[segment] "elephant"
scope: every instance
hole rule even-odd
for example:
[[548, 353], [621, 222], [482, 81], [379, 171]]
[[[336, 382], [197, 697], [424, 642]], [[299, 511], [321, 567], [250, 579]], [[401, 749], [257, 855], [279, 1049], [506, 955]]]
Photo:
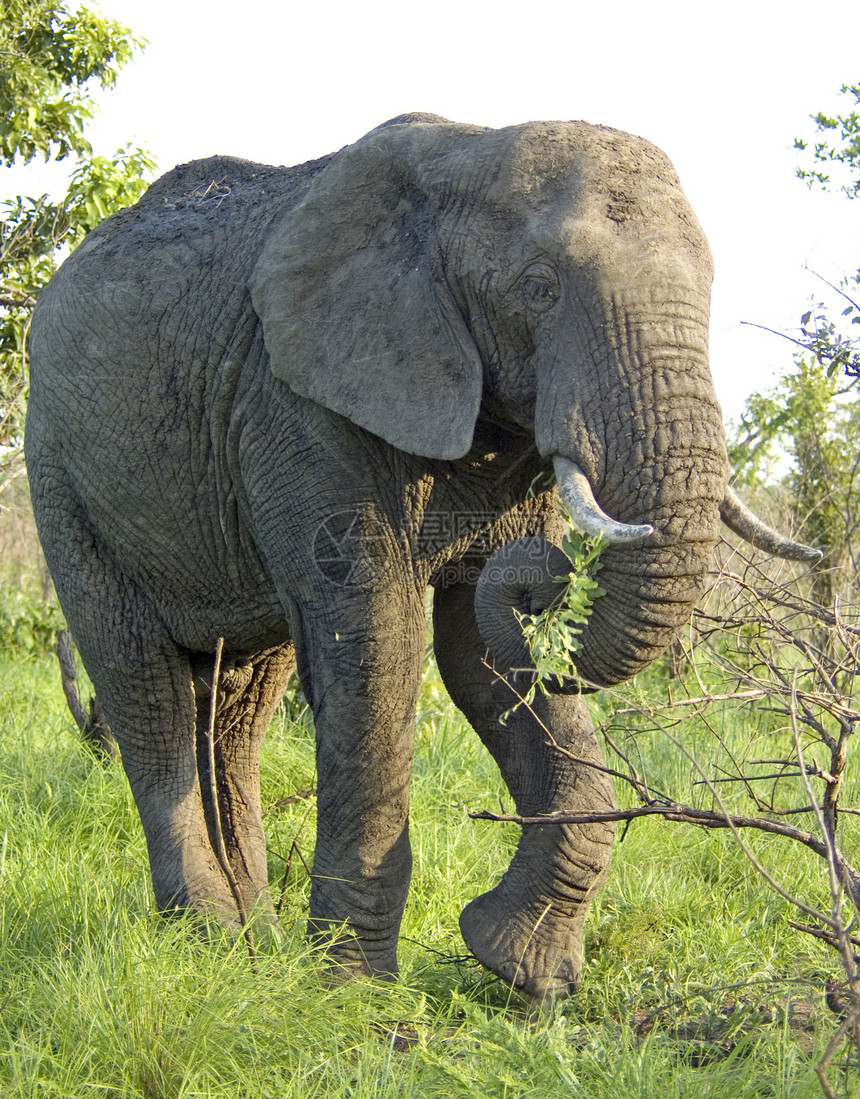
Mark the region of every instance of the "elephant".
[[[758, 523], [731, 492], [723, 426], [708, 367], [707, 332], [712, 263], [707, 243], [666, 155], [642, 138], [585, 122], [535, 122], [494, 129], [417, 113], [398, 116], [338, 152], [296, 167], [271, 167], [221, 155], [177, 167], [152, 184], [137, 205], [105, 219], [65, 261], [39, 299], [30, 333], [31, 377], [25, 449], [36, 521], [63, 612], [117, 742], [145, 833], [156, 907], [240, 927], [249, 913], [272, 921], [259, 785], [260, 741], [294, 671], [313, 711], [316, 744], [318, 818], [308, 929], [338, 975], [397, 976], [397, 938], [411, 871], [408, 805], [416, 700], [425, 642], [426, 591], [432, 587], [434, 653], [449, 694], [493, 755], [521, 815], [615, 807], [587, 704], [588, 692], [627, 680], [661, 654], [699, 597], [722, 519], [751, 542], [790, 558], [815, 555]], [[579, 985], [584, 915], [607, 872], [613, 825], [525, 825], [509, 868], [459, 919], [466, 945], [486, 968], [533, 997], [563, 998]], [[534, 610], [552, 561], [544, 546], [564, 532], [562, 501], [574, 525], [608, 538], [596, 600], [570, 682], [501, 718], [531, 672], [494, 625], [501, 599], [508, 633], [517, 630], [513, 604]], [[479, 580], [489, 609], [486, 622], [474, 599]]]

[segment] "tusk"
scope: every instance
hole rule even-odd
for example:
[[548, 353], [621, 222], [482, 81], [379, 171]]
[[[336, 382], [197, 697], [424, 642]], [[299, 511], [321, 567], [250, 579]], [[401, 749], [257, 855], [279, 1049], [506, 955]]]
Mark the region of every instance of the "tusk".
[[655, 529], [649, 525], [629, 525], [614, 520], [604, 513], [595, 500], [589, 480], [577, 464], [557, 454], [553, 459], [554, 468], [561, 497], [573, 524], [587, 535], [596, 536], [601, 535], [610, 543], [636, 544], [652, 536]]
[[823, 556], [822, 552], [809, 546], [791, 540], [781, 535], [766, 525], [743, 504], [731, 488], [727, 485], [725, 497], [719, 509], [722, 520], [731, 531], [755, 547], [783, 559], [812, 562], [818, 562]]

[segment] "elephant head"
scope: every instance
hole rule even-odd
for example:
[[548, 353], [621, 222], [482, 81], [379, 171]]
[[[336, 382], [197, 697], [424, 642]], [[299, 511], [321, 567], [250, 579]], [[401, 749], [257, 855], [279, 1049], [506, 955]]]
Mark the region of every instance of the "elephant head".
[[[258, 261], [251, 287], [275, 373], [300, 394], [321, 403], [407, 452], [452, 461], [468, 454], [480, 410], [532, 434], [577, 525], [607, 533], [612, 543], [602, 559], [601, 584], [607, 594], [597, 602], [583, 639], [578, 674], [595, 685], [618, 683], [652, 661], [667, 644], [699, 595], [726, 503], [728, 469], [722, 423], [706, 360], [712, 262], [707, 243], [666, 156], [646, 140], [586, 123], [533, 123], [496, 130], [454, 124], [434, 116], [408, 115], [392, 120], [333, 157], [314, 177], [303, 199], [276, 225]], [[484, 634], [493, 652], [505, 651], [488, 625]], [[499, 585], [490, 584], [490, 602], [510, 599]], [[506, 628], [517, 629], [509, 611]]]

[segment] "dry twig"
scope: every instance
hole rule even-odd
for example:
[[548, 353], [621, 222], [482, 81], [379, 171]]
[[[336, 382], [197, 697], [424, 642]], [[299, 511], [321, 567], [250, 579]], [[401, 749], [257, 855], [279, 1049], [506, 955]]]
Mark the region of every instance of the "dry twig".
[[[638, 804], [614, 811], [557, 812], [543, 816], [524, 816], [514, 813], [472, 812], [472, 818], [528, 824], [628, 821], [649, 816], [709, 828], [728, 828], [763, 880], [797, 910], [806, 914], [817, 926], [790, 924], [836, 949], [844, 975], [840, 1024], [817, 1070], [825, 1096], [834, 1095], [826, 1075], [834, 1057], [846, 1038], [860, 1051], [860, 957], [851, 948], [860, 944], [849, 932], [860, 923], [860, 873], [839, 844], [839, 816], [860, 815], [860, 809], [840, 805], [854, 731], [860, 721], [860, 708], [853, 695], [860, 667], [860, 608], [855, 602], [836, 600], [832, 607], [823, 607], [804, 595], [802, 579], [780, 584], [738, 551], [732, 551], [733, 568], [714, 577], [706, 604], [693, 615], [685, 656], [693, 693], [683, 679], [675, 680], [669, 700], [629, 702], [618, 692], [619, 706], [599, 730], [620, 768], [601, 768], [630, 788]], [[802, 882], [789, 890], [770, 873], [742, 838], [741, 831], [752, 829], [799, 843], [823, 859], [829, 896], [828, 911], [798, 895]], [[658, 791], [643, 762], [633, 766], [629, 744], [638, 752], [637, 737], [654, 733], [665, 737], [691, 766], [690, 792], [707, 791], [711, 806]], [[754, 713], [758, 727], [745, 749], [731, 745], [722, 731], [726, 710]], [[716, 757], [706, 766], [675, 731], [692, 720], [712, 737]], [[747, 795], [755, 810], [749, 814], [727, 805], [719, 790]], [[574, 762], [600, 766], [572, 756], [545, 730], [550, 743]], [[801, 828], [785, 818], [805, 814], [811, 818], [809, 828]], [[773, 740], [779, 750], [762, 752], [757, 743], [762, 736]]]

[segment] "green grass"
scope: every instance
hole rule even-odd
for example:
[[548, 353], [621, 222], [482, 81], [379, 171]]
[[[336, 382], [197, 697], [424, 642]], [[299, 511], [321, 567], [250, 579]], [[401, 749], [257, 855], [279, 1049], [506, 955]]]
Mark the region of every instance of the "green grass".
[[[834, 1026], [820, 1000], [821, 978], [837, 970], [828, 952], [787, 928], [788, 906], [768, 892], [727, 834], [703, 832], [660, 821], [636, 821], [617, 845], [609, 882], [591, 912], [584, 989], [561, 1009], [541, 1015], [465, 957], [456, 922], [460, 908], [504, 869], [516, 840], [515, 828], [468, 819], [467, 808], [496, 805], [502, 784], [478, 740], [452, 710], [430, 669], [422, 695], [412, 814], [415, 872], [401, 943], [402, 978], [394, 986], [357, 982], [332, 988], [304, 937], [308, 876], [296, 859], [283, 895], [284, 946], [261, 957], [254, 973], [242, 946], [225, 938], [203, 944], [182, 924], [152, 915], [144, 842], [122, 769], [98, 763], [79, 741], [63, 704], [53, 660], [6, 653], [0, 657], [0, 1092], [7, 1097], [340, 1096], [661, 1096], [818, 1096], [814, 1064]], [[264, 761], [265, 802], [313, 784], [313, 752], [307, 725], [280, 717], [267, 742]], [[307, 859], [312, 855], [313, 801], [307, 799], [268, 815], [272, 881], [279, 890], [285, 856], [295, 838]], [[811, 880], [820, 870], [805, 851], [757, 837], [757, 847], [788, 881]]]
[[[495, 808], [505, 791], [492, 761], [448, 700], [430, 664], [420, 698], [411, 823], [415, 870], [400, 945], [401, 979], [393, 985], [360, 981], [332, 987], [304, 936], [310, 882], [297, 856], [283, 890], [283, 945], [262, 952], [254, 972], [242, 944], [217, 935], [207, 943], [181, 922], [153, 915], [144, 839], [121, 767], [99, 762], [81, 743], [63, 700], [55, 661], [27, 642], [0, 650], [0, 1096], [129, 1099], [189, 1097], [429, 1097], [643, 1099], [762, 1097], [784, 1099], [821, 1095], [814, 1068], [838, 1022], [823, 1005], [824, 980], [841, 975], [830, 949], [787, 926], [795, 912], [760, 880], [731, 836], [652, 819], [634, 821], [616, 845], [610, 875], [589, 916], [584, 987], [564, 1005], [542, 1014], [467, 957], [456, 923], [461, 908], [502, 874], [517, 841], [516, 827], [468, 818], [471, 808]], [[264, 805], [314, 784], [312, 734], [306, 714], [293, 704], [279, 713], [263, 750]], [[624, 746], [660, 787], [707, 805], [704, 788], [691, 788], [691, 766], [658, 732], [637, 732], [632, 722]], [[756, 833], [746, 838], [774, 873], [807, 899], [827, 905], [827, 881], [819, 861], [802, 847]], [[311, 862], [315, 801], [306, 798], [266, 816], [273, 890], [278, 896], [293, 841]], [[718, 714], [719, 732], [738, 754], [753, 758], [777, 736], [773, 718], [752, 709]], [[711, 765], [719, 760], [708, 732], [694, 723], [676, 732]], [[858, 1072], [851, 1068], [847, 1090], [836, 1062], [830, 1075], [841, 1094], [857, 1094]], [[857, 847], [858, 818], [848, 818], [842, 840], [847, 850]], [[746, 811], [742, 791], [728, 783], [723, 791]]]

